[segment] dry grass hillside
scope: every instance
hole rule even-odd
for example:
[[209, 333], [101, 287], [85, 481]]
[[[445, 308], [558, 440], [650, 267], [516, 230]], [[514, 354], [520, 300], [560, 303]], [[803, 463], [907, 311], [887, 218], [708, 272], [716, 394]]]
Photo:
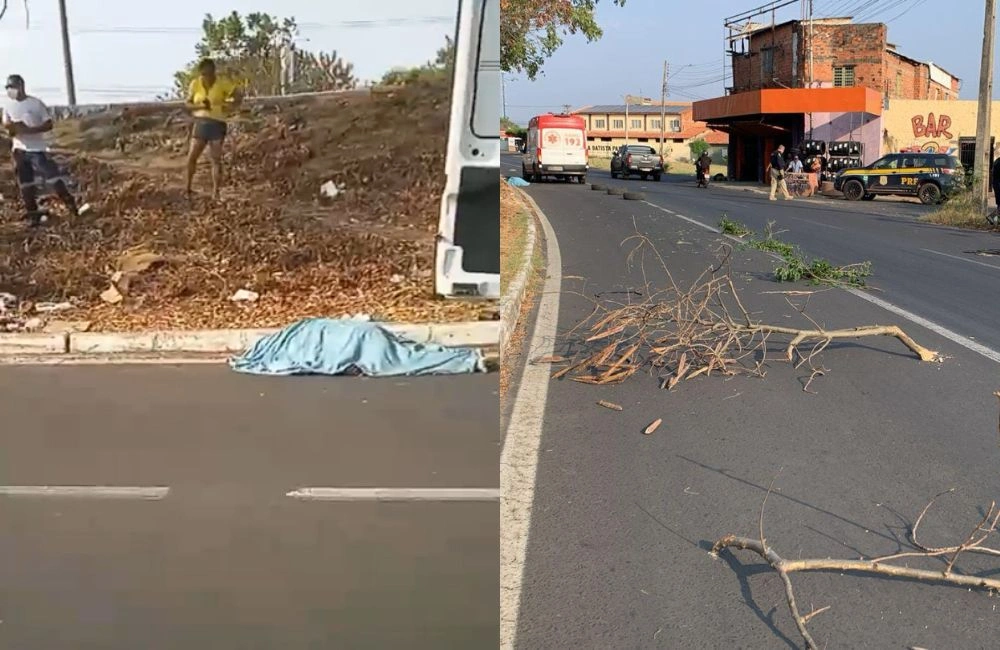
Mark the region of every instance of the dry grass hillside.
[[[0, 291], [17, 295], [26, 311], [37, 301], [71, 301], [79, 305], [73, 317], [92, 321], [92, 329], [114, 329], [279, 326], [304, 316], [368, 313], [375, 318], [394, 321], [473, 320], [493, 306], [435, 300], [433, 296], [433, 243], [443, 182], [449, 91], [446, 82], [427, 82], [390, 91], [310, 98], [276, 104], [251, 106], [232, 121], [224, 162], [229, 173], [220, 203], [210, 202], [207, 155], [196, 177], [197, 197], [189, 204], [183, 192], [183, 171], [189, 123], [179, 110], [160, 108], [128, 112], [118, 110], [58, 123], [54, 144], [94, 211], [76, 219], [65, 214], [55, 202], [48, 204], [55, 217], [48, 226], [30, 231], [23, 226], [11, 168], [0, 166], [0, 191], [6, 199], [0, 207]], [[240, 288], [260, 294], [256, 303], [234, 303], [228, 298]], [[343, 191], [334, 199], [322, 198], [320, 188], [330, 180]], [[101, 296], [113, 282], [124, 299], [109, 305]]]

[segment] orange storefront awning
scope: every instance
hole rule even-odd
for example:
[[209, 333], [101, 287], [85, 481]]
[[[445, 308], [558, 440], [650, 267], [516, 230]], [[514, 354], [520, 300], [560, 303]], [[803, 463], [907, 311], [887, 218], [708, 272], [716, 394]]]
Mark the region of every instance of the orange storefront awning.
[[753, 115], [776, 114], [801, 114], [817, 112], [860, 112], [881, 116], [882, 108], [882, 95], [869, 87], [839, 88], [783, 89], [766, 89], [745, 92], [693, 102], [693, 120], [714, 122]]

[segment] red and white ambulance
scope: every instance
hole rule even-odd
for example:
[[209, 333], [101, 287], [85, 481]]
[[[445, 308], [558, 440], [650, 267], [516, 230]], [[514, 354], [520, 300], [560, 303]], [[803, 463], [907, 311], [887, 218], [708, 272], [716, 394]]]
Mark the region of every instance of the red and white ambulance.
[[588, 160], [585, 118], [574, 115], [556, 115], [550, 113], [533, 117], [529, 123], [524, 152], [522, 156], [522, 177], [529, 181], [542, 181], [546, 176], [585, 183], [588, 169]]

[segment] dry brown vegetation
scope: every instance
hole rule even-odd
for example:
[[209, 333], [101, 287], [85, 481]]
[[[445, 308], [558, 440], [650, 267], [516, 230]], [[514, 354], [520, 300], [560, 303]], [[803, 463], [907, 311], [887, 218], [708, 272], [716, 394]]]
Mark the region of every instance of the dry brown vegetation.
[[[0, 189], [8, 199], [0, 208], [0, 288], [25, 301], [77, 300], [79, 317], [94, 321], [94, 328], [107, 329], [279, 326], [301, 317], [363, 312], [387, 321], [473, 320], [494, 306], [442, 301], [433, 297], [433, 244], [443, 183], [449, 92], [446, 79], [385, 91], [312, 98], [250, 107], [232, 121], [224, 159], [228, 174], [220, 203], [212, 203], [205, 192], [189, 205], [183, 193], [183, 169], [189, 123], [177, 109], [109, 112], [58, 124], [60, 151], [94, 212], [75, 219], [64, 214], [48, 227], [29, 232], [23, 228], [11, 169], [0, 167]], [[99, 297], [126, 255], [137, 250], [155, 254], [157, 262], [130, 280], [123, 303], [107, 306]], [[254, 304], [233, 304], [226, 298], [242, 287], [261, 294]], [[322, 199], [319, 188], [329, 180], [344, 190], [335, 199]], [[208, 188], [207, 155], [195, 185]], [[59, 218], [60, 205], [49, 205]]]
[[[780, 360], [810, 367], [811, 375], [804, 388], [808, 390], [812, 380], [825, 372], [812, 362], [835, 339], [881, 336], [894, 336], [924, 361], [938, 361], [939, 353], [922, 347], [897, 326], [865, 326], [842, 329], [826, 329], [810, 318], [803, 307], [796, 309], [809, 326], [800, 328], [767, 324], [753, 319], [743, 304], [728, 269], [728, 258], [732, 251], [726, 246], [723, 260], [706, 271], [688, 287], [678, 285], [663, 259], [645, 236], [638, 234], [629, 239], [635, 245], [629, 257], [630, 263], [648, 252], [668, 279], [665, 287], [659, 288], [646, 281], [642, 299], [624, 304], [613, 300], [595, 300], [593, 313], [562, 337], [567, 349], [566, 355], [545, 362], [567, 364], [552, 375], [556, 379], [568, 376], [574, 381], [591, 384], [612, 384], [622, 382], [641, 370], [647, 369], [658, 377], [662, 389], [673, 389], [679, 382], [714, 373], [725, 376], [742, 375], [765, 376], [767, 362]], [[783, 340], [778, 345], [771, 340], [776, 336]], [[778, 356], [772, 352], [776, 346], [782, 351]]]

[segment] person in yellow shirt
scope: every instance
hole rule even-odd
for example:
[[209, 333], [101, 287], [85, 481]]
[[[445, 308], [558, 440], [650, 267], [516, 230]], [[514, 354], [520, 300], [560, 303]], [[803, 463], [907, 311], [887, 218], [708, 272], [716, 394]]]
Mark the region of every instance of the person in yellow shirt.
[[193, 115], [194, 121], [187, 164], [186, 191], [189, 199], [192, 193], [192, 183], [198, 160], [207, 146], [210, 154], [213, 195], [213, 200], [218, 198], [222, 172], [222, 146], [227, 133], [226, 118], [231, 111], [237, 108], [242, 100], [242, 94], [238, 85], [231, 80], [217, 76], [215, 62], [211, 59], [203, 59], [198, 66], [198, 74], [190, 83], [186, 105]]

